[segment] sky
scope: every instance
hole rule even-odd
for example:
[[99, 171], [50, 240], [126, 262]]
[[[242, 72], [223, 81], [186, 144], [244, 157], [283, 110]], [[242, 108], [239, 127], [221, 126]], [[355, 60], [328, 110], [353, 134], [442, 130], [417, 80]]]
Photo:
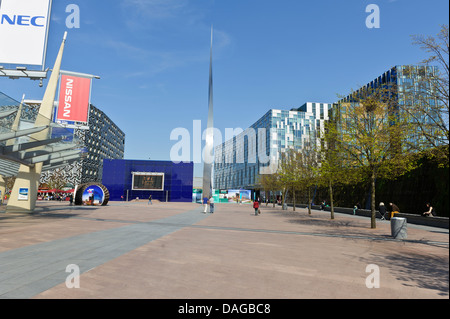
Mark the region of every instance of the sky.
[[[411, 35], [437, 35], [442, 24], [448, 24], [449, 5], [447, 0], [319, 0], [315, 1], [285, 0], [53, 0], [53, 4], [46, 62], [46, 67], [52, 68], [65, 30], [68, 34], [62, 65], [63, 70], [92, 74], [102, 77], [93, 81], [91, 103], [106, 113], [126, 135], [125, 159], [170, 160], [170, 151], [177, 141], [170, 140], [171, 131], [179, 127], [193, 131], [193, 120], [201, 120], [203, 130], [207, 121], [210, 40], [211, 26], [214, 31], [213, 40], [214, 126], [223, 132], [227, 128], [248, 128], [270, 109], [289, 109], [300, 106], [307, 102], [333, 103], [341, 96], [371, 81], [395, 65], [417, 64], [427, 57], [427, 53], [412, 44]], [[37, 82], [26, 79], [14, 80], [0, 77], [0, 91], [19, 101], [24, 93], [27, 99], [42, 99], [47, 81], [41, 89]], [[80, 8], [80, 27], [68, 29], [66, 7], [74, 3]], [[380, 28], [366, 27], [366, 19], [371, 13], [365, 9], [370, 3], [379, 6]], [[201, 176], [201, 165], [195, 165], [194, 176]]]

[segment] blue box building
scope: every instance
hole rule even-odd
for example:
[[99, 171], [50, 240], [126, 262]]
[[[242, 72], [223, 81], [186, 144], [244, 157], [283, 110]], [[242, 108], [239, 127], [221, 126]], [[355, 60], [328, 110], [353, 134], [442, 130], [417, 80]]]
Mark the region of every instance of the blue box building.
[[193, 182], [193, 173], [194, 167], [192, 162], [184, 163], [174, 163], [170, 161], [125, 160], [119, 159], [103, 159], [103, 166], [102, 184], [109, 190], [110, 196], [110, 200], [117, 201], [129, 199], [148, 199], [151, 193], [153, 199], [162, 201], [179, 202], [192, 202]]

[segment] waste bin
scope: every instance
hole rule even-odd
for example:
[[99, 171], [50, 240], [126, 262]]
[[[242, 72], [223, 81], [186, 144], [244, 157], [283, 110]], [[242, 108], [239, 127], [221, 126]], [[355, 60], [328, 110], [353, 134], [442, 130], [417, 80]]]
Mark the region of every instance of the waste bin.
[[391, 234], [394, 239], [406, 239], [407, 237], [407, 222], [406, 218], [394, 217], [390, 219], [391, 225]]

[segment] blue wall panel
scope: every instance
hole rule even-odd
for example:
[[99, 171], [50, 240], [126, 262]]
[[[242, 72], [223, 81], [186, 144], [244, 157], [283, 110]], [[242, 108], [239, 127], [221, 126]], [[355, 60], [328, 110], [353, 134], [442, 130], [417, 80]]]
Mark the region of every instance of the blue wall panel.
[[[169, 202], [192, 202], [193, 174], [193, 163], [180, 163], [176, 164], [170, 161], [154, 161], [132, 160], [110, 159], [103, 159], [103, 175], [102, 184], [107, 187], [110, 193], [110, 200], [114, 201], [118, 201], [122, 200], [121, 195], [126, 201], [128, 189], [128, 199], [147, 199], [151, 193], [153, 199], [166, 201], [166, 195]], [[132, 190], [132, 172], [160, 172], [165, 174], [163, 191], [140, 191]]]

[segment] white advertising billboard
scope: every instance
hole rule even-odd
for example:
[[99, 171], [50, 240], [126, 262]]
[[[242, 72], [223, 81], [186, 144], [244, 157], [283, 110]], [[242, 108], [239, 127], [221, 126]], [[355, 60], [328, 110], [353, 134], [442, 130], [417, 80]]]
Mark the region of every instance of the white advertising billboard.
[[51, 8], [51, 0], [0, 0], [0, 64], [37, 65], [42, 66], [44, 61]]

